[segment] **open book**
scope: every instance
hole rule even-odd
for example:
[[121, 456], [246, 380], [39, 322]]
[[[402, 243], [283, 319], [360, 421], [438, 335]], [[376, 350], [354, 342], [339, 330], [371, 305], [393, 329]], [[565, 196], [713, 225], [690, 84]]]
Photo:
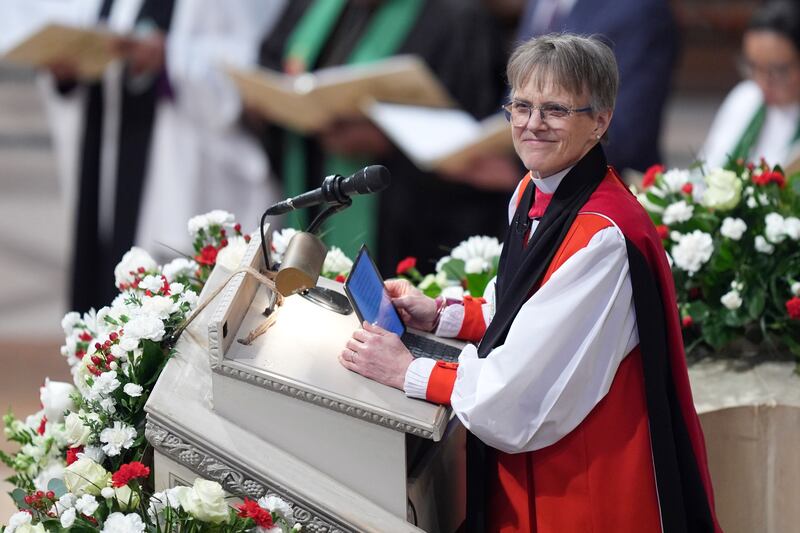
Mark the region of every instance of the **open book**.
[[66, 60], [75, 65], [81, 78], [86, 79], [98, 79], [106, 67], [115, 57], [111, 44], [116, 35], [105, 28], [83, 28], [57, 24], [47, 24], [2, 55], [0, 59], [22, 65], [40, 68], [46, 67], [53, 63]]
[[365, 105], [365, 111], [368, 116], [418, 168], [425, 170], [449, 171], [458, 172], [474, 158], [483, 155], [502, 154], [513, 150], [510, 126], [502, 114], [493, 115], [479, 122], [468, 113], [458, 109], [441, 109], [376, 102]]
[[376, 100], [439, 107], [452, 106], [453, 102], [446, 90], [422, 60], [414, 56], [397, 56], [366, 64], [337, 66], [318, 70], [314, 72], [293, 76], [266, 69], [245, 70], [228, 66], [227, 70], [237, 86], [246, 105], [262, 112], [268, 119], [285, 127], [304, 132], [319, 130], [339, 118], [363, 116], [361, 105], [368, 100]]

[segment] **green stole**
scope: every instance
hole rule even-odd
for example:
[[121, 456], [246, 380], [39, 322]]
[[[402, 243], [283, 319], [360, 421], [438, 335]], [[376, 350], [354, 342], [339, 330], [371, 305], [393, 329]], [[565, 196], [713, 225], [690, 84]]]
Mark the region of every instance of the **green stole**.
[[[372, 17], [363, 34], [348, 58], [347, 64], [359, 64], [371, 62], [391, 56], [402, 45], [417, 19], [425, 0], [384, 0]], [[349, 0], [314, 0], [303, 15], [287, 41], [284, 53], [284, 67], [294, 75], [313, 68]], [[332, 217], [323, 233], [323, 240], [329, 245], [339, 246], [350, 258], [355, 256], [362, 241], [374, 250], [377, 240], [378, 199], [376, 195], [354, 196], [352, 206]], [[283, 167], [283, 180], [286, 196], [292, 197], [305, 191], [307, 170], [304, 138], [296, 133], [287, 131]], [[369, 161], [330, 154], [326, 154], [323, 168], [326, 175], [339, 174], [347, 176], [368, 165]], [[287, 224], [304, 230], [308, 223], [308, 213], [304, 210], [290, 212]]]
[[[742, 160], [748, 162], [752, 151], [761, 133], [766, 117], [766, 105], [762, 103], [759, 107], [739, 140], [729, 155], [725, 168], [734, 168], [738, 160]], [[791, 146], [800, 139], [800, 123], [798, 126], [790, 143]], [[774, 165], [776, 162], [767, 162]]]

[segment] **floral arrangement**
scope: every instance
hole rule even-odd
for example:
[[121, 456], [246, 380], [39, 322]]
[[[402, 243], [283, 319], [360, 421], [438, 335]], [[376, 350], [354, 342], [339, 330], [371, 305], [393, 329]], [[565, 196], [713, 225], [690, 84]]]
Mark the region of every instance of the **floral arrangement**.
[[436, 265], [434, 274], [422, 275], [416, 268], [416, 258], [409, 257], [399, 262], [396, 271], [398, 276], [404, 277], [414, 283], [428, 296], [435, 297], [442, 295], [452, 298], [460, 299], [465, 295], [482, 296], [488, 283], [496, 274], [502, 246], [496, 238], [485, 236], [473, 236], [463, 241], [451, 250], [450, 254], [441, 258]]
[[714, 169], [704, 174], [697, 168], [689, 170], [668, 170], [657, 164], [645, 173], [639, 198], [654, 222], [671, 260], [687, 352], [705, 346], [718, 351], [737, 338], [743, 337], [767, 347], [774, 352], [787, 348], [800, 358], [800, 217], [800, 175], [787, 177], [780, 167], [771, 167], [763, 159], [757, 165], [740, 161], [730, 169]]
[[220, 264], [231, 270], [237, 268], [249, 240], [229, 212], [213, 211], [189, 220], [189, 231], [194, 241], [194, 256], [180, 258], [160, 267], [145, 250], [133, 247], [115, 268], [115, 283], [121, 292], [108, 307], [82, 314], [70, 312], [61, 321], [66, 340], [61, 352], [71, 369], [73, 384], [47, 380], [40, 390], [41, 410], [21, 421], [9, 413], [4, 417], [5, 437], [21, 446], [15, 454], [0, 453], [0, 459], [15, 472], [9, 480], [16, 488], [10, 493], [20, 511], [0, 530], [4, 533], [63, 531], [132, 533], [178, 531], [204, 532], [285, 531], [300, 528], [293, 521], [291, 506], [272, 496], [255, 502], [247, 500], [235, 510], [226, 503], [221, 485], [198, 478], [193, 487], [177, 487], [161, 493], [148, 492], [150, 470], [145, 464], [148, 446], [144, 436], [144, 405], [173, 349], [176, 333], [196, 306], [199, 294], [215, 265]]

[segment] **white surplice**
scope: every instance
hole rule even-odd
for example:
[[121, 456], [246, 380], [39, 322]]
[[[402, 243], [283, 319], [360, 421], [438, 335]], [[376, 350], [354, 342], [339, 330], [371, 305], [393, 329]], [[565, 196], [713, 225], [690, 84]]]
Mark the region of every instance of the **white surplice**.
[[[555, 443], [574, 429], [608, 393], [620, 362], [638, 343], [638, 338], [625, 240], [620, 230], [613, 225], [594, 234], [588, 245], [571, 256], [534, 295], [526, 301], [513, 321], [504, 343], [491, 351], [485, 359], [478, 358], [476, 346], [467, 345], [461, 354], [451, 401], [455, 413], [467, 429], [488, 445], [508, 453], [533, 451]], [[425, 398], [429, 376], [436, 362], [431, 359], [420, 358], [413, 361], [406, 374], [405, 391], [410, 397]], [[569, 169], [556, 175], [533, 183], [545, 193], [553, 192]], [[483, 310], [487, 325], [494, 313], [494, 283], [490, 283], [486, 290]], [[448, 324], [437, 333], [456, 333], [452, 318], [442, 317]], [[464, 313], [452, 305], [456, 323]], [[512, 216], [516, 206], [513, 199], [509, 211]], [[534, 219], [531, 234], [539, 223]]]

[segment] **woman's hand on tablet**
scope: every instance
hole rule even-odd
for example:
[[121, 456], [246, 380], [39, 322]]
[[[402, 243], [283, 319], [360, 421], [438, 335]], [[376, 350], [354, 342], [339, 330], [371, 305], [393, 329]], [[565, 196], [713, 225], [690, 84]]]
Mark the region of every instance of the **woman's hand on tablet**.
[[413, 359], [413, 357], [397, 335], [365, 321], [360, 329], [356, 330], [339, 357], [340, 363], [350, 370], [383, 384], [403, 390], [406, 372]]

